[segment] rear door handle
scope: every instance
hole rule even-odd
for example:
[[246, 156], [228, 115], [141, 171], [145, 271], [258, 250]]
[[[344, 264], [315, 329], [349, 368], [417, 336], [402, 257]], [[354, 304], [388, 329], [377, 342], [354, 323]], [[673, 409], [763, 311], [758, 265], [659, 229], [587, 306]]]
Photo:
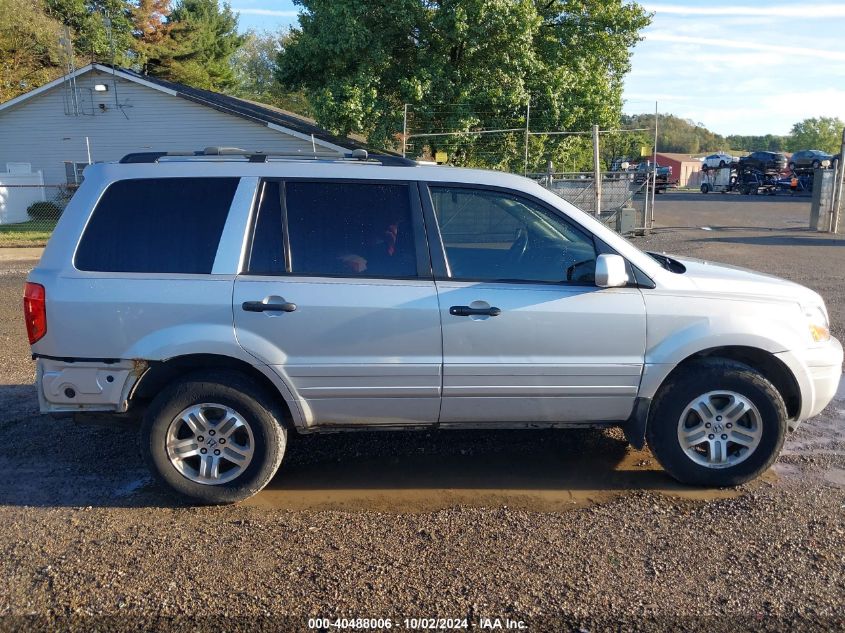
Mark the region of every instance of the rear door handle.
[[273, 311], [292, 312], [297, 309], [297, 304], [289, 302], [277, 303], [265, 303], [262, 301], [247, 301], [242, 303], [242, 310], [249, 312], [258, 312]]
[[469, 306], [451, 306], [449, 309], [449, 314], [456, 316], [489, 316], [494, 317], [501, 314], [501, 309], [497, 307], [481, 308], [473, 308]]

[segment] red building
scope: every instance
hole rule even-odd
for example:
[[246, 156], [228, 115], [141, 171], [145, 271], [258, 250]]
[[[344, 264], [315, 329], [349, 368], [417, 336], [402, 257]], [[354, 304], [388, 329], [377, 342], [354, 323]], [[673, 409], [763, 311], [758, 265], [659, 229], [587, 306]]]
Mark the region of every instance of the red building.
[[701, 174], [700, 174], [702, 163], [699, 159], [686, 154], [657, 152], [657, 161], [660, 166], [668, 166], [672, 168], [672, 175], [670, 181], [676, 181], [678, 187], [686, 187], [699, 188], [701, 181]]

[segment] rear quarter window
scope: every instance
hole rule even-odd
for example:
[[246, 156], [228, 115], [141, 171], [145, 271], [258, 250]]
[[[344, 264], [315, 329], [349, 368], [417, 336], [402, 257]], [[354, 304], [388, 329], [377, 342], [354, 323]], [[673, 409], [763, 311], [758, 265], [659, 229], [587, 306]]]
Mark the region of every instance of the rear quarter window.
[[114, 182], [104, 193], [94, 210], [81, 238], [75, 257], [75, 267], [82, 271], [157, 273], [183, 273], [206, 274], [211, 272], [220, 238], [239, 179], [235, 178], [163, 178], [159, 179], [134, 179]]

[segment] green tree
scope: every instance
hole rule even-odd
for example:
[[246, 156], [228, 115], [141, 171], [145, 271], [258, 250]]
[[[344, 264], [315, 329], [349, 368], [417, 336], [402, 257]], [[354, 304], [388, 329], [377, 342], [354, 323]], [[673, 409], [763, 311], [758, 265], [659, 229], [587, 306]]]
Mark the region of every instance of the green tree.
[[729, 147], [736, 150], [753, 151], [765, 150], [766, 151], [783, 151], [786, 147], [787, 136], [767, 134], [765, 135], [730, 135], [726, 137], [727, 142]]
[[96, 61], [126, 66], [131, 65], [135, 59], [132, 17], [132, 7], [127, 0], [44, 0], [48, 15], [70, 27], [75, 50], [83, 62]]
[[642, 149], [646, 148], [650, 157], [653, 144], [653, 134], [641, 131], [632, 131], [628, 132], [618, 132], [606, 134], [601, 137], [600, 152], [605, 169], [610, 169], [616, 160], [626, 160], [632, 163], [640, 162], [642, 155]]
[[173, 81], [211, 90], [227, 90], [236, 86], [235, 72], [232, 63], [232, 56], [243, 43], [245, 38], [237, 33], [237, 19], [228, 4], [219, 5], [217, 0], [182, 0], [173, 9], [165, 22], [170, 33], [159, 44], [147, 52], [148, 57], [143, 70], [149, 74]]
[[[362, 132], [371, 144], [383, 147], [397, 147], [397, 132], [402, 129], [403, 104], [411, 104], [416, 132], [525, 128], [527, 104], [531, 102], [531, 130], [588, 130], [594, 122], [604, 127], [617, 125], [621, 110], [622, 79], [629, 69], [629, 53], [650, 18], [639, 5], [621, 0], [396, 0], [386, 3], [363, 3], [356, 0], [295, 0], [304, 9], [288, 43], [279, 54], [277, 79], [287, 90], [305, 89], [318, 121], [338, 133]], [[524, 133], [518, 132], [483, 136], [429, 137], [428, 150], [446, 149], [455, 162], [515, 168], [522, 165]], [[585, 139], [562, 136], [536, 136], [530, 138], [531, 169], [542, 168], [547, 160], [570, 165], [572, 156], [584, 156]]]
[[311, 116], [311, 109], [307, 99], [302, 91], [286, 91], [275, 79], [278, 55], [284, 48], [290, 36], [288, 30], [280, 29], [274, 32], [248, 32], [243, 45], [231, 56], [237, 85], [234, 91], [236, 96], [260, 102], [307, 116]]
[[6, 101], [54, 79], [61, 74], [62, 50], [59, 42], [62, 35], [62, 26], [58, 21], [46, 14], [39, 0], [0, 0], [0, 102]]
[[837, 117], [820, 117], [818, 118], [808, 118], [794, 124], [788, 137], [786, 146], [789, 151], [796, 151], [808, 149], [816, 149], [832, 153], [837, 153], [841, 145], [843, 127], [845, 127], [845, 123]]
[[[703, 124], [669, 114], [660, 114], [658, 120], [658, 151], [673, 152], [687, 154], [696, 154], [728, 149], [728, 143], [725, 138], [707, 129]], [[623, 127], [629, 129], [645, 128], [650, 130], [654, 130], [654, 113], [623, 116]], [[653, 132], [650, 136], [653, 143]]]

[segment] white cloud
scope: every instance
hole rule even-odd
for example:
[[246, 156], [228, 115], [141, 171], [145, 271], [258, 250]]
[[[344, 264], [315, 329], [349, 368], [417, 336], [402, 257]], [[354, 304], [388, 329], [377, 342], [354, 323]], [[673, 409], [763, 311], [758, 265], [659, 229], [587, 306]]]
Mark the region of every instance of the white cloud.
[[646, 40], [689, 44], [707, 47], [720, 48], [729, 48], [762, 51], [768, 51], [776, 53], [780, 56], [784, 55], [810, 57], [827, 60], [845, 60], [845, 52], [813, 48], [777, 45], [731, 39], [699, 37], [656, 32], [646, 34]]
[[277, 10], [253, 8], [232, 8], [233, 12], [249, 15], [283, 17], [296, 17], [300, 12], [293, 10]]
[[771, 6], [766, 2], [766, 6], [719, 6], [693, 7], [681, 5], [647, 3], [643, 4], [647, 10], [660, 14], [669, 14], [691, 16], [757, 16], [769, 18], [776, 17], [814, 19], [827, 19], [841, 17], [845, 17], [845, 5], [815, 4], [796, 3], [791, 5]]

